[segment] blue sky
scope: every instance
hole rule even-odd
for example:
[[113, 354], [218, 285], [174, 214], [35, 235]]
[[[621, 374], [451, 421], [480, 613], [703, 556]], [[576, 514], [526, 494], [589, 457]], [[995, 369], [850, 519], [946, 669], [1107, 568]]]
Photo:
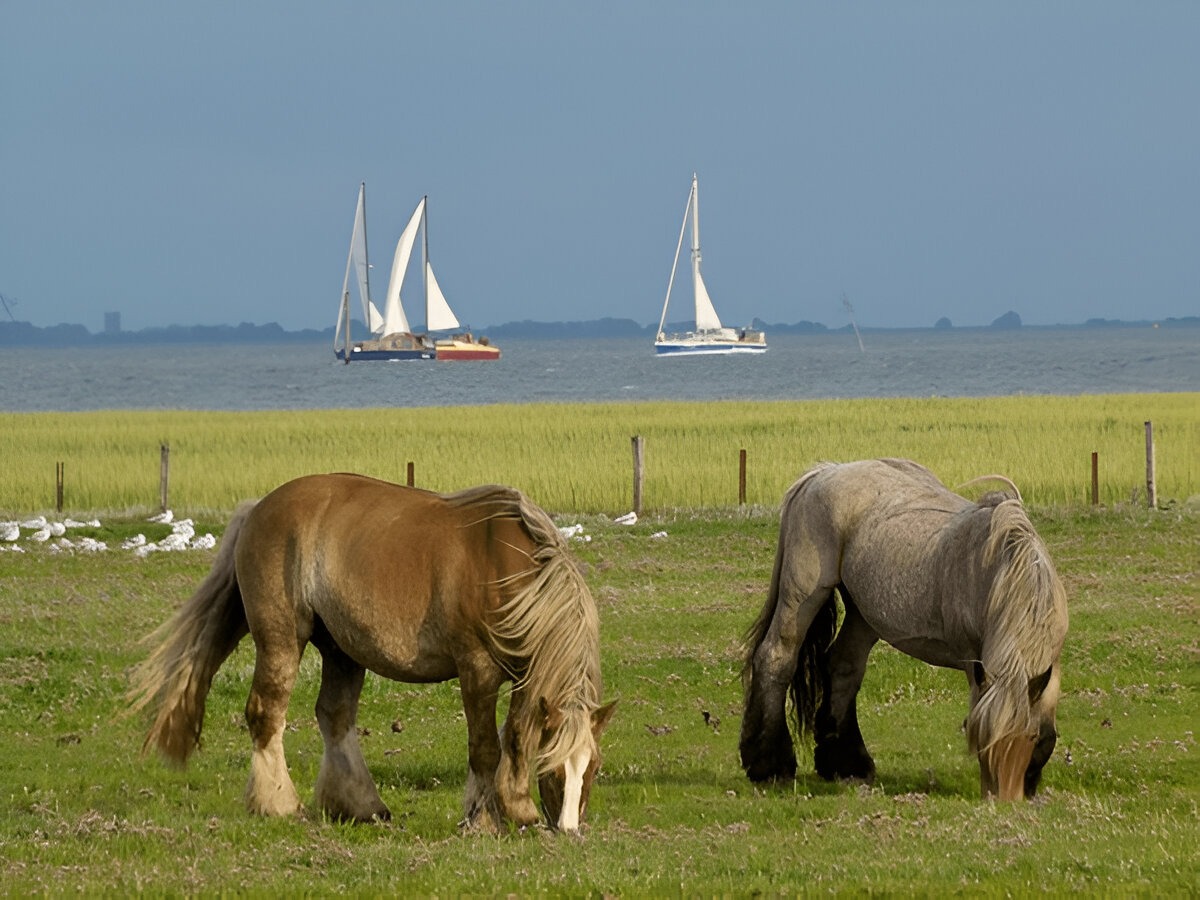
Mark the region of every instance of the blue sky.
[[1028, 324], [1076, 323], [1092, 317], [1136, 319], [1200, 315], [1200, 4], [1191, 2], [912, 3], [504, 2], [65, 2], [6, 3], [0, 21], [0, 288], [18, 319], [43, 326], [69, 321], [99, 332], [105, 311], [120, 311], [124, 328], [273, 321], [289, 329], [332, 326], [342, 283], [358, 185], [365, 180], [374, 287], [381, 297], [395, 239], [422, 194], [429, 194], [431, 259], [458, 317], [478, 328], [515, 320], [580, 320], [612, 316], [657, 323], [693, 170], [699, 173], [705, 280], [725, 323], [816, 321], [844, 325], [843, 293], [865, 327], [928, 326], [944, 315], [958, 325], [985, 325], [1011, 308]]

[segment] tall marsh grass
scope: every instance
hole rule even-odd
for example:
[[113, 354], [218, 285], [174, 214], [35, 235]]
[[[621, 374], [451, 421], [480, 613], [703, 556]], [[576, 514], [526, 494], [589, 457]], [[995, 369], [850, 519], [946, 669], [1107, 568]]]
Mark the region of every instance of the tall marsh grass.
[[984, 474], [1002, 473], [1013, 479], [1033, 506], [1082, 506], [1090, 501], [1091, 453], [1099, 453], [1099, 499], [1105, 505], [1145, 498], [1145, 420], [1155, 425], [1158, 502], [1183, 501], [1200, 493], [1200, 394], [1175, 394], [747, 402], [546, 404], [402, 409], [235, 412], [119, 411], [76, 413], [0, 413], [0, 515], [19, 516], [54, 508], [56, 462], [65, 463], [65, 513], [143, 511], [158, 507], [161, 443], [170, 446], [170, 505], [187, 513], [226, 512], [242, 499], [261, 495], [290, 478], [314, 472], [353, 471], [403, 483], [408, 462], [414, 463], [416, 485], [442, 491], [490, 481], [517, 486], [553, 512], [622, 514], [632, 504], [632, 435], [644, 437], [646, 466], [643, 502], [646, 509], [731, 507], [738, 503], [738, 450], [747, 450], [747, 503], [774, 507], [792, 480], [815, 461], [899, 455], [921, 461], [952, 486]]

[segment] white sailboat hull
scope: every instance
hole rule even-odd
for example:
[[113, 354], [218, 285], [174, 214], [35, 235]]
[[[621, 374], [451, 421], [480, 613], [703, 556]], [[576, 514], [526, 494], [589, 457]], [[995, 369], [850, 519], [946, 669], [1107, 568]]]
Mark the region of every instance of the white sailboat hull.
[[722, 333], [691, 333], [660, 337], [655, 343], [655, 353], [660, 356], [755, 354], [765, 353], [767, 349], [764, 333], [755, 331], [737, 332], [731, 329], [722, 329]]

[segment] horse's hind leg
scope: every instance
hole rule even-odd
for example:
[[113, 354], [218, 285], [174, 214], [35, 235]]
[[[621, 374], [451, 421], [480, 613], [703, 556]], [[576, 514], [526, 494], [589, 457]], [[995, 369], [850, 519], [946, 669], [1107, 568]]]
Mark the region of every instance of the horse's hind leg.
[[796, 771], [796, 760], [793, 742], [786, 715], [787, 695], [798, 667], [800, 650], [816, 615], [830, 598], [833, 590], [818, 587], [808, 593], [800, 589], [798, 580], [793, 579], [792, 583], [781, 588], [774, 615], [764, 638], [751, 657], [739, 749], [743, 766], [752, 781], [794, 778]]
[[244, 799], [248, 810], [253, 814], [286, 816], [296, 813], [301, 806], [298, 794], [288, 773], [283, 744], [283, 735], [288, 705], [298, 671], [302, 644], [298, 647], [291, 638], [283, 642], [264, 641], [256, 634], [259, 641], [252, 684], [245, 710], [245, 716], [252, 741], [251, 768]]
[[324, 742], [324, 751], [316, 784], [315, 799], [317, 806], [333, 819], [361, 822], [390, 819], [390, 811], [381, 798], [363, 757], [356, 728], [357, 711], [365, 670], [336, 645], [319, 623], [312, 640], [322, 655], [321, 686], [316, 705], [316, 715]]
[[830, 652], [830, 677], [828, 689], [816, 716], [814, 762], [818, 775], [827, 780], [839, 778], [873, 780], [875, 772], [874, 762], [867, 750], [857, 721], [856, 698], [863, 679], [869, 654], [878, 637], [858, 612], [849, 597], [843, 592], [846, 610], [845, 618]]

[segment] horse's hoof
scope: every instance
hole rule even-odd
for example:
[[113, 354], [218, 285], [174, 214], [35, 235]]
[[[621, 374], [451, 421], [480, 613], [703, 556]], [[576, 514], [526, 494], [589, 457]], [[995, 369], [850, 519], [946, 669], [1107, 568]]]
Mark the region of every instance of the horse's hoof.
[[358, 813], [345, 810], [338, 810], [322, 809], [324, 816], [331, 821], [355, 824], [373, 824], [390, 822], [392, 815], [389, 808], [384, 805], [368, 812]]
[[875, 775], [875, 766], [872, 758], [861, 745], [851, 744], [847, 746], [834, 739], [816, 747], [814, 751], [814, 767], [817, 774], [826, 781], [842, 780], [872, 783]]
[[773, 762], [767, 761], [754, 762], [744, 768], [750, 781], [757, 783], [789, 781], [794, 780], [796, 773], [796, 765], [794, 760], [777, 760]]
[[492, 816], [485, 813], [481, 813], [462, 819], [458, 824], [458, 829], [465, 834], [483, 834], [494, 835], [499, 833], [500, 829]]

